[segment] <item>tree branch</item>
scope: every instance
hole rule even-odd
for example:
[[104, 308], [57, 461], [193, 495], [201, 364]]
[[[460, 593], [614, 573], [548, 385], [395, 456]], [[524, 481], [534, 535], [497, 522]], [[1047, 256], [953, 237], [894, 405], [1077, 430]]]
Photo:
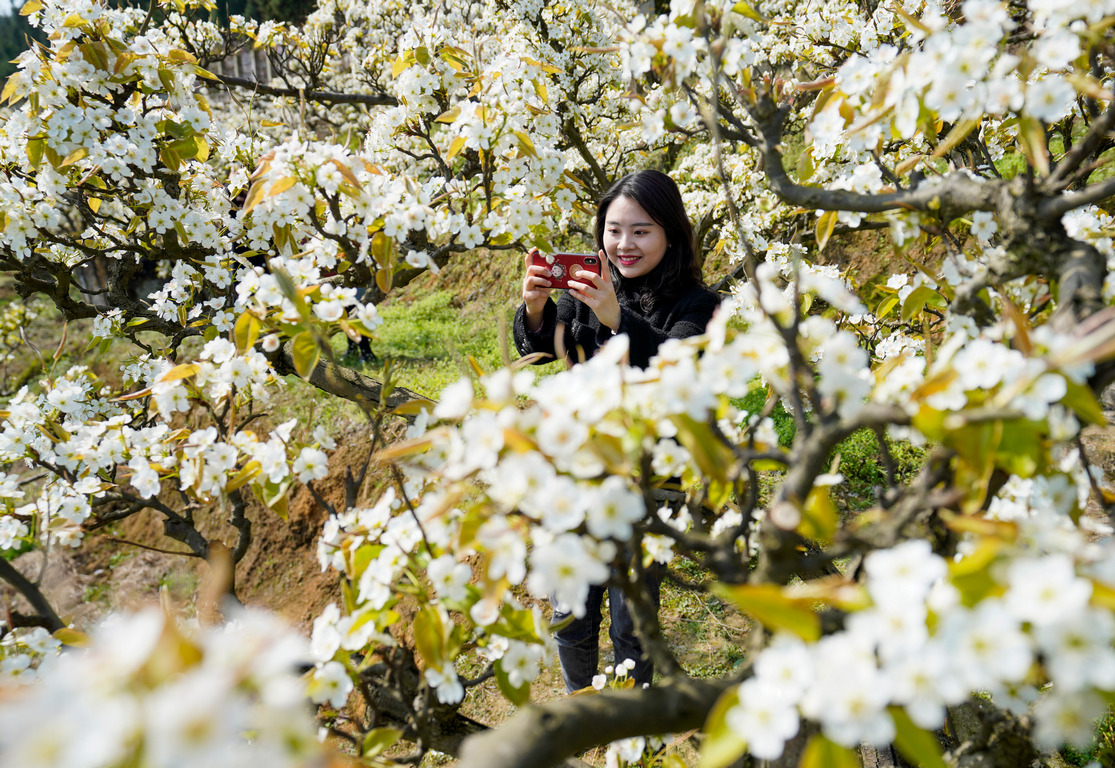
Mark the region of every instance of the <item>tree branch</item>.
[[384, 94], [351, 94], [323, 91], [306, 91], [302, 89], [273, 87], [251, 79], [222, 75], [213, 75], [217, 80], [224, 85], [248, 89], [257, 93], [271, 96], [301, 99], [329, 104], [360, 104], [370, 106], [394, 106], [399, 103], [395, 97]]
[[28, 601], [39, 616], [40, 622], [46, 629], [52, 633], [65, 627], [65, 623], [61, 620], [39, 588], [22, 574], [6, 559], [0, 557], [0, 578], [10, 584]]
[[460, 753], [459, 768], [546, 768], [558, 764], [565, 758], [601, 744], [637, 735], [675, 733], [701, 727], [713, 705], [722, 693], [739, 681], [733, 678], [708, 681], [687, 679], [665, 686], [566, 697], [543, 705], [531, 705], [521, 710], [496, 730], [482, 732], [466, 739]]
[[[348, 400], [364, 408], [371, 410], [384, 403], [390, 409], [414, 400], [430, 402], [432, 407], [433, 402], [424, 396], [401, 387], [392, 388], [384, 402], [382, 383], [355, 371], [328, 361], [320, 361], [309, 376], [309, 383], [326, 393]], [[291, 375], [297, 373], [294, 367], [291, 342], [287, 341], [280, 349], [267, 355], [272, 365], [280, 375]], [[413, 421], [414, 416], [406, 416], [408, 420]]]

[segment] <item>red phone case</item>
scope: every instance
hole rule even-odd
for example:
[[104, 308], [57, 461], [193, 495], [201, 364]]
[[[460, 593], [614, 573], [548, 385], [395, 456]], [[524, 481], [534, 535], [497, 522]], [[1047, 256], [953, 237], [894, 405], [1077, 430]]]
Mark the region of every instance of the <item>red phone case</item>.
[[600, 257], [595, 254], [563, 253], [543, 254], [537, 251], [532, 258], [532, 264], [546, 267], [549, 271], [548, 278], [553, 288], [568, 289], [568, 281], [573, 278], [571, 274], [580, 268], [600, 275], [602, 266]]

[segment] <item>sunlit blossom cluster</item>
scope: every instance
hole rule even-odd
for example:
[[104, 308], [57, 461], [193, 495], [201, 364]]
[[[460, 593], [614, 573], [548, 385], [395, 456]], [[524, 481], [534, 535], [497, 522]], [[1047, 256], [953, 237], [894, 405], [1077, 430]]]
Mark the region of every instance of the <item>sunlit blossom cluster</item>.
[[[229, 766], [262, 764], [289, 767], [316, 765], [322, 757], [312, 716], [305, 705], [306, 683], [299, 670], [309, 654], [304, 639], [271, 615], [245, 611], [221, 628], [200, 629], [151, 609], [137, 614], [113, 616], [96, 629], [84, 647], [49, 656], [40, 664], [33, 684], [24, 684], [24, 675], [8, 674], [8, 663], [21, 657], [5, 655], [0, 683], [0, 756], [6, 764], [28, 766], [84, 765], [94, 768], [127, 764], [141, 766]], [[43, 644], [42, 637], [18, 642]]]
[[[16, 549], [33, 540], [77, 547], [85, 534], [82, 525], [91, 517], [96, 500], [123, 492], [139, 499], [156, 499], [167, 484], [203, 501], [212, 501], [247, 484], [269, 507], [284, 495], [291, 482], [307, 483], [326, 476], [327, 454], [336, 444], [319, 425], [311, 436], [293, 420], [280, 424], [263, 436], [250, 429], [220, 433], [215, 426], [194, 430], [184, 429], [180, 417], [201, 402], [243, 405], [265, 403], [278, 382], [264, 355], [252, 350], [241, 354], [229, 340], [217, 338], [203, 346], [197, 363], [175, 367], [165, 359], [146, 357], [126, 367], [124, 375], [141, 388], [122, 399], [84, 367], [73, 367], [37, 391], [25, 386], [11, 399], [0, 425], [0, 462], [9, 469], [0, 482], [4, 513], [0, 517], [0, 549]], [[26, 473], [44, 468], [51, 470], [34, 492], [21, 483]]]
[[[1111, 588], [1111, 544], [1087, 544], [1078, 536], [1060, 539], [1061, 547], [1045, 541], [1040, 552], [995, 539], [996, 562], [981, 568], [962, 558], [951, 564], [931, 552], [927, 541], [917, 540], [867, 555], [864, 589], [871, 605], [848, 615], [845, 629], [810, 643], [790, 633], [778, 634], [753, 662], [753, 675], [732, 693], [735, 702], [724, 718], [754, 757], [775, 760], [806, 718], [819, 723], [830, 740], [851, 747], [861, 743], [886, 744], [896, 739], [896, 724], [891, 707], [901, 707], [914, 725], [932, 732], [943, 725], [947, 707], [961, 703], [975, 690], [1019, 715], [1033, 713], [1035, 741], [1043, 748], [1054, 749], [1065, 743], [1087, 745], [1092, 739], [1093, 724], [1106, 710], [1105, 696], [1115, 685], [1115, 623], [1108, 600], [1097, 597]], [[988, 577], [978, 588], [968, 579], [977, 570]], [[1025, 541], [1026, 522], [1018, 524], [1019, 542]]]

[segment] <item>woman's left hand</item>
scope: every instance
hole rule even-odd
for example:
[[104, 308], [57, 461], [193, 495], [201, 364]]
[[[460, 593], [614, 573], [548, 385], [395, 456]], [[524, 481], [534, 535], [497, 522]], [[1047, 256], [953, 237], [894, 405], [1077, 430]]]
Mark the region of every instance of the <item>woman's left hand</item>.
[[615, 332], [619, 328], [621, 316], [619, 304], [611, 277], [608, 258], [603, 250], [599, 251], [602, 267], [602, 275], [585, 270], [579, 270], [572, 275], [575, 279], [568, 282], [570, 292], [583, 303], [590, 307], [602, 324]]

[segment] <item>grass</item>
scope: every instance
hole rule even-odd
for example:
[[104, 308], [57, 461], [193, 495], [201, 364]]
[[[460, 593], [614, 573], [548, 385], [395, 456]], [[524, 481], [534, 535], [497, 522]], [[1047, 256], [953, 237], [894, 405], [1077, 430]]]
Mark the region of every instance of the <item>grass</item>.
[[[844, 477], [844, 481], [838, 488], [848, 509], [859, 510], [875, 505], [878, 489], [888, 484], [886, 467], [877, 437], [874, 431], [865, 428], [857, 431], [841, 442], [833, 452], [833, 459], [840, 456], [839, 471]], [[887, 447], [895, 463], [895, 480], [901, 484], [908, 483], [924, 464], [927, 453], [927, 449], [915, 447], [907, 442], [893, 441], [887, 438]]]
[[1096, 764], [1102, 766], [1115, 766], [1115, 713], [1110, 712], [1097, 723], [1094, 738], [1094, 743], [1089, 749], [1082, 751], [1070, 746], [1062, 747], [1061, 754], [1067, 764], [1074, 766], [1086, 766], [1090, 764]]

